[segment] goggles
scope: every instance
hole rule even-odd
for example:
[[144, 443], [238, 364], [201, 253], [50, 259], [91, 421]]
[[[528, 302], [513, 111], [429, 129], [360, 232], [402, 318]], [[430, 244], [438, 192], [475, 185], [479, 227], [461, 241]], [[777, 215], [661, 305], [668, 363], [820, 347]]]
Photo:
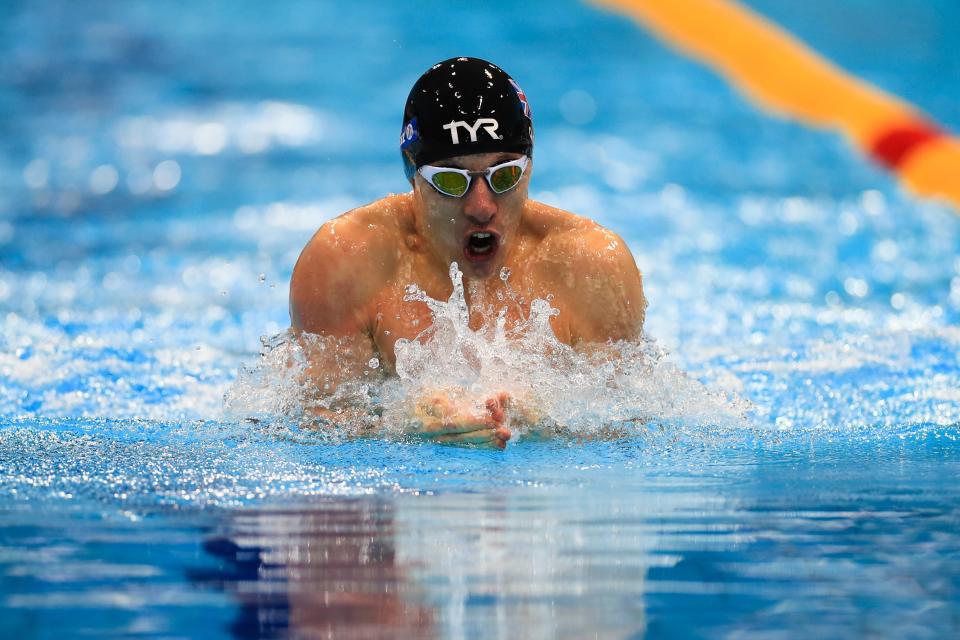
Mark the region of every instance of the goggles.
[[527, 167], [529, 160], [529, 156], [523, 156], [518, 159], [491, 166], [484, 170], [473, 171], [449, 167], [440, 167], [428, 165], [421, 166], [418, 170], [422, 177], [442, 194], [458, 198], [464, 196], [469, 190], [473, 177], [483, 176], [495, 194], [501, 194], [515, 187], [521, 179]]

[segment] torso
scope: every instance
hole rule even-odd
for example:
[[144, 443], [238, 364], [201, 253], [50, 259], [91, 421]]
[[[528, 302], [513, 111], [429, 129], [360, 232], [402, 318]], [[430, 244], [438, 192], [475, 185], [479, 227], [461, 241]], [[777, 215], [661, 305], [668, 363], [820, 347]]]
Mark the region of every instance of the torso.
[[[449, 265], [441, 265], [418, 243], [410, 212], [410, 193], [389, 197], [350, 212], [323, 226], [302, 254], [291, 289], [291, 315], [296, 327], [312, 332], [312, 320], [321, 315], [336, 335], [367, 334], [371, 351], [392, 371], [395, 363], [394, 345], [401, 338], [413, 340], [431, 325], [431, 313], [424, 302], [404, 300], [407, 285], [414, 284], [432, 298], [446, 301], [454, 289], [449, 277]], [[485, 280], [464, 282], [472, 329], [478, 330], [486, 320], [481, 310], [492, 309], [494, 314], [505, 306], [508, 329], [529, 314], [532, 300], [550, 295], [551, 305], [561, 312], [550, 319], [553, 330], [559, 341], [570, 344], [577, 339], [572, 326], [590, 303], [581, 292], [595, 286], [597, 279], [570, 265], [572, 255], [596, 255], [599, 260], [607, 260], [609, 238], [619, 239], [585, 218], [528, 199], [514, 243], [505, 255], [504, 266], [510, 272], [506, 282], [495, 275]], [[640, 312], [635, 331], [641, 330], [643, 300], [639, 276], [629, 252], [623, 246], [636, 279], [636, 295], [631, 295]], [[341, 313], [343, 298], [359, 296], [365, 302], [349, 313]], [[326, 242], [328, 253], [318, 252], [314, 258], [310, 247], [316, 242]], [[606, 307], [618, 304], [619, 294], [603, 302]]]
[[[529, 210], [517, 239], [503, 266], [509, 273], [501, 272], [506, 279], [494, 276], [484, 281], [465, 281], [465, 296], [470, 312], [470, 329], [479, 330], [487, 322], [492, 322], [501, 309], [506, 309], [505, 317], [508, 330], [530, 314], [530, 303], [537, 298], [545, 299], [549, 294], [533, 275], [540, 264], [538, 257], [547, 238], [563, 229], [587, 222], [581, 218], [533, 201], [528, 201]], [[393, 273], [370, 303], [368, 311], [370, 335], [382, 361], [392, 369], [394, 362], [394, 345], [399, 338], [412, 340], [431, 325], [431, 313], [426, 304], [418, 301], [404, 301], [407, 285], [414, 284], [432, 298], [445, 301], [452, 295], [453, 287], [448, 271], [431, 262], [429, 257], [405, 237], [411, 231], [400, 224], [396, 234], [398, 257]], [[554, 332], [561, 341], [570, 341], [562, 314], [551, 319]], [[551, 298], [554, 306], [563, 305], [564, 301]]]

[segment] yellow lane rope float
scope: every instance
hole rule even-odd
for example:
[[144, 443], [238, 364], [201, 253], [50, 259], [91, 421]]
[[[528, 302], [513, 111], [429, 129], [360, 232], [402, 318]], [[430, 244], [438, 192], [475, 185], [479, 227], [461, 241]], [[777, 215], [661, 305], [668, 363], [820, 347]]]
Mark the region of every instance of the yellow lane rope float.
[[960, 212], [960, 139], [951, 136], [909, 104], [843, 71], [776, 26], [750, 10], [730, 0], [592, 0], [597, 4], [611, 7], [631, 16], [677, 49], [713, 68], [760, 105], [813, 126], [839, 130], [866, 154], [898, 174], [904, 184], [918, 194], [947, 200]]

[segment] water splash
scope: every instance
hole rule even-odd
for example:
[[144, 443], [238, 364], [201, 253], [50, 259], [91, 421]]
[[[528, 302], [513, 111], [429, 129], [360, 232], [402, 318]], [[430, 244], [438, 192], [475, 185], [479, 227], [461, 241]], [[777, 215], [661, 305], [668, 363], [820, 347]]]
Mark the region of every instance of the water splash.
[[[751, 406], [734, 395], [710, 390], [672, 364], [664, 351], [651, 338], [586, 345], [576, 348], [559, 341], [549, 323], [559, 312], [548, 299], [534, 299], [527, 305], [509, 285], [509, 271], [500, 274], [507, 287], [500, 308], [472, 309], [467, 304], [462, 273], [454, 262], [449, 269], [453, 290], [448, 300], [433, 299], [415, 285], [408, 285], [404, 301], [426, 304], [433, 322], [413, 340], [400, 339], [395, 344], [396, 376], [386, 377], [378, 361], [376, 371], [367, 363], [361, 378], [335, 387], [321, 378], [302, 375], [313, 358], [349, 357], [350, 343], [344, 339], [304, 334], [297, 339], [288, 332], [265, 341], [260, 364], [242, 370], [227, 397], [227, 413], [236, 416], [275, 414], [302, 420], [308, 407], [330, 408], [344, 417], [343, 426], [370, 426], [353, 424], [349, 407], [358, 407], [368, 416], [382, 416], [381, 425], [386, 434], [402, 433], [416, 400], [438, 393], [481, 408], [485, 399], [503, 390], [511, 394], [515, 437], [550, 428], [576, 436], [642, 430], [653, 424], [742, 425]], [[469, 326], [471, 312], [482, 314], [484, 322], [476, 331]], [[516, 323], [508, 323], [507, 314], [510, 307], [524, 311]], [[483, 287], [482, 283], [467, 283], [472, 287]]]
[[270, 337], [261, 337], [260, 361], [252, 366], [243, 366], [239, 369], [236, 381], [224, 394], [224, 408], [227, 415], [254, 421], [269, 420], [278, 415], [292, 417], [302, 414], [301, 383], [307, 364], [306, 355], [288, 330]]

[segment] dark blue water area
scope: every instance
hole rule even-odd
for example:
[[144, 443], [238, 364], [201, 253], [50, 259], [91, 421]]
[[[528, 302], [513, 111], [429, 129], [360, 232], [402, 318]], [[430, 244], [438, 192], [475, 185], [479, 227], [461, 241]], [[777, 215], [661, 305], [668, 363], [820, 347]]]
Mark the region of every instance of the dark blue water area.
[[956, 428], [923, 426], [818, 436], [650, 427], [638, 435], [620, 440], [524, 442], [500, 452], [365, 439], [330, 443], [326, 434], [213, 423], [193, 425], [76, 421], [4, 424], [2, 434], [6, 485], [20, 478], [5, 504], [1, 536], [6, 631], [26, 635], [186, 635], [357, 634], [360, 621], [382, 633], [409, 637], [513, 635], [519, 628], [535, 628], [535, 635], [695, 637], [812, 629], [831, 636], [949, 636], [957, 625], [960, 504], [957, 484], [943, 479], [960, 471]]
[[[497, 5], [439, 2], [47, 2], [0, 5], [0, 635], [7, 637], [715, 637], [719, 636], [954, 637], [960, 629], [960, 498], [956, 489], [960, 460], [960, 217], [944, 206], [916, 199], [839, 137], [759, 110], [711, 71], [678, 55], [629, 20], [605, 9], [570, 1]], [[261, 339], [287, 327], [287, 283], [299, 251], [320, 223], [386, 193], [407, 190], [396, 147], [403, 101], [414, 79], [432, 63], [453, 55], [477, 55], [501, 64], [520, 82], [533, 107], [537, 140], [531, 196], [598, 220], [625, 238], [643, 272], [648, 304], [646, 330], [679, 369], [711, 393], [736, 395], [749, 406], [742, 420], [656, 419], [600, 439], [589, 429], [552, 439], [519, 438], [499, 452], [303, 431], [280, 420], [246, 421], [223, 412], [240, 367], [257, 362]], [[955, 2], [749, 0], [748, 5], [777, 22], [845, 69], [906, 100], [956, 134], [960, 129], [960, 10]]]

